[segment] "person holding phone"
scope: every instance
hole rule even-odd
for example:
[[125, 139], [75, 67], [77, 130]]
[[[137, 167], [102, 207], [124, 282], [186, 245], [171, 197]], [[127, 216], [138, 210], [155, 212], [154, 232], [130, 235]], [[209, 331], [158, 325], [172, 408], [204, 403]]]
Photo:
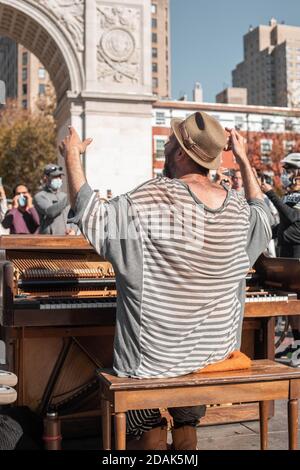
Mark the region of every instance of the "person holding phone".
[[12, 202], [12, 208], [6, 214], [2, 223], [3, 227], [10, 230], [10, 234], [30, 234], [37, 233], [40, 223], [38, 214], [32, 203], [32, 197], [28, 189], [25, 185], [20, 184], [15, 187], [13, 192], [14, 196]]

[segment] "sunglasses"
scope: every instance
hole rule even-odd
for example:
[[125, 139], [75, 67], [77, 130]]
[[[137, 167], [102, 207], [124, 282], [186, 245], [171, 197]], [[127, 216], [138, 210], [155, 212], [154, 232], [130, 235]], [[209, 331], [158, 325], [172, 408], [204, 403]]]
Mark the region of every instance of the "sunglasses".
[[45, 175], [46, 173], [47, 175], [53, 172], [54, 171], [58, 171], [56, 170], [63, 171], [63, 167], [59, 166], [60, 167], [56, 166], [54, 166], [50, 168], [45, 171]]

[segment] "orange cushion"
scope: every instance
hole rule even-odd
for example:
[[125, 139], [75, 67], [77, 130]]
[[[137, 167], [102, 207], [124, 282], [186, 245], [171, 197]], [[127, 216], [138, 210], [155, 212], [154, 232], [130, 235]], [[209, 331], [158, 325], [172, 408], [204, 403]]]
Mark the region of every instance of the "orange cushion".
[[194, 373], [220, 372], [247, 369], [251, 367], [251, 359], [247, 356], [241, 352], [237, 350], [232, 352], [225, 360], [214, 363], [209, 365], [204, 368], [198, 370]]

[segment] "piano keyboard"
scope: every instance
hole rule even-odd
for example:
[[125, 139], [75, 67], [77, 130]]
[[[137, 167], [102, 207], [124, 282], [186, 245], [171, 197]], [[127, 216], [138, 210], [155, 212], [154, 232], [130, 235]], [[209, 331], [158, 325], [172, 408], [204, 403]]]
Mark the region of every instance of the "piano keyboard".
[[36, 309], [43, 310], [55, 310], [86, 309], [99, 309], [116, 308], [117, 303], [115, 297], [102, 297], [98, 298], [80, 298], [72, 299], [68, 298], [44, 299], [32, 299], [34, 300], [26, 299], [19, 299], [15, 304], [15, 308], [18, 309], [30, 308], [36, 310]]
[[40, 310], [50, 310], [73, 309], [87, 309], [112, 308], [116, 308], [116, 302], [105, 302], [101, 301], [100, 303], [96, 298], [91, 301], [82, 300], [70, 301], [70, 300], [62, 302], [56, 302], [52, 301], [45, 303], [40, 303]]
[[286, 293], [282, 292], [282, 295], [278, 295], [278, 293], [261, 292], [253, 293], [248, 293], [246, 296], [245, 303], [249, 303], [254, 302], [252, 303], [263, 302], [287, 302], [291, 300], [297, 299], [297, 295], [292, 293]]

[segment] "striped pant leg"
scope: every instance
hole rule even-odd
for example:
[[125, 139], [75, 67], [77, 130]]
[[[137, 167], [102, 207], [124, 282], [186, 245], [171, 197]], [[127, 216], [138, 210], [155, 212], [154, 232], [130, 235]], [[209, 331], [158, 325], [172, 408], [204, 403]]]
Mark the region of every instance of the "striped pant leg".
[[159, 409], [148, 409], [144, 410], [131, 410], [126, 413], [126, 426], [127, 434], [133, 437], [139, 438], [144, 432], [148, 431], [153, 428], [160, 424], [161, 420], [161, 415]]
[[206, 405], [201, 405], [197, 406], [186, 407], [172, 408], [167, 408], [174, 421], [174, 426], [175, 428], [187, 425], [195, 427], [199, 423], [200, 419], [205, 415], [206, 411]]

